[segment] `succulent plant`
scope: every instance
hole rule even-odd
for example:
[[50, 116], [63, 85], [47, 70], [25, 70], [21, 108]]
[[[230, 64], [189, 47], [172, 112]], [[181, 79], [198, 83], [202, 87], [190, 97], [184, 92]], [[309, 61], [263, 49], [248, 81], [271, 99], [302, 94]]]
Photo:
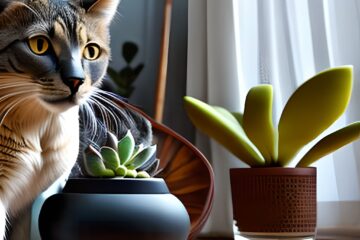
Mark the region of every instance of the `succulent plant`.
[[155, 175], [159, 165], [159, 160], [155, 158], [156, 150], [156, 145], [145, 147], [142, 145], [136, 145], [130, 129], [125, 136], [118, 141], [117, 137], [110, 132], [107, 132], [107, 140], [104, 146], [102, 146], [98, 151], [94, 146], [90, 145], [84, 150], [84, 163], [87, 174], [94, 177], [116, 177], [139, 178], [148, 178]]
[[[284, 108], [277, 128], [273, 125], [272, 116], [273, 90], [271, 85], [265, 84], [253, 87], [246, 96], [244, 113], [233, 113], [224, 108], [210, 105], [197, 99], [188, 96], [184, 97], [185, 108], [193, 124], [200, 130], [216, 140], [241, 160], [253, 167], [270, 166], [287, 166], [303, 147], [315, 139], [338, 119], [344, 112], [350, 100], [353, 82], [351, 66], [342, 66], [321, 72], [304, 83], [292, 94]], [[301, 158], [295, 167], [306, 167], [326, 155], [347, 144], [360, 138], [360, 122], [357, 121], [326, 136], [319, 141]]]

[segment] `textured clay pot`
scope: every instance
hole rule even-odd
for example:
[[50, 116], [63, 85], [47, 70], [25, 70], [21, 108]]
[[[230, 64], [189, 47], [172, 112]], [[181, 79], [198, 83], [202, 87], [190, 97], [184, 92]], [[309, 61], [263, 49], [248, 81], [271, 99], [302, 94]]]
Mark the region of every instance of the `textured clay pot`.
[[45, 202], [40, 212], [39, 223], [40, 234], [42, 239], [51, 240], [76, 240], [100, 240], [116, 240], [114, 239], [136, 240], [140, 239], [145, 240], [151, 239], [166, 240], [185, 240], [189, 234], [190, 226], [190, 222], [188, 214], [184, 206], [174, 195], [170, 194], [165, 182], [161, 179], [69, 179], [66, 184], [62, 193], [56, 194], [49, 197]]
[[309, 237], [315, 235], [316, 227], [316, 168], [282, 168], [254, 168], [230, 169], [231, 184], [234, 219], [241, 235], [249, 237]]

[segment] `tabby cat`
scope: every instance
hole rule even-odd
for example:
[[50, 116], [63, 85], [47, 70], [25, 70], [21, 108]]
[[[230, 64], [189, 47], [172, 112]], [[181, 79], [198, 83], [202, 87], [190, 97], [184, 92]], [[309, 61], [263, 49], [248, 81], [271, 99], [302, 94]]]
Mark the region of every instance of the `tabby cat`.
[[[38, 194], [65, 172], [70, 172], [78, 156], [80, 134], [79, 111], [91, 121], [85, 120], [82, 125], [89, 128], [85, 133], [93, 132], [96, 127], [94, 116], [98, 115], [112, 118], [117, 120], [118, 135], [127, 128], [131, 128], [137, 137], [137, 141], [150, 141], [150, 132], [148, 122], [135, 114], [125, 110], [114, 111], [117, 107], [110, 102], [111, 95], [98, 89], [105, 74], [110, 56], [109, 43], [109, 26], [120, 0], [0, 0], [0, 239], [4, 239], [7, 219], [17, 218], [12, 227], [11, 239], [29, 239], [28, 215], [24, 214]], [[95, 112], [92, 104], [97, 106]]]

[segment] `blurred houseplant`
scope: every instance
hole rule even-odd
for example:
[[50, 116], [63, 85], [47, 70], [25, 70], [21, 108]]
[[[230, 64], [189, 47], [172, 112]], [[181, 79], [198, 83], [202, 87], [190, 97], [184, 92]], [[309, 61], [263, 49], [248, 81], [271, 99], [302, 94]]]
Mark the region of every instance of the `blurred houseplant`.
[[105, 145], [100, 147], [91, 145], [84, 150], [84, 163], [88, 178], [74, 178], [68, 179], [62, 192], [51, 196], [46, 200], [42, 207], [39, 218], [39, 226], [41, 238], [50, 240], [55, 239], [123, 239], [127, 240], [142, 239], [148, 240], [153, 239], [164, 239], [185, 240], [189, 234], [190, 226], [189, 216], [183, 204], [169, 190], [163, 179], [150, 177], [156, 175], [160, 160], [155, 157], [156, 151], [156, 145], [145, 147], [136, 144], [132, 135], [130, 130], [119, 142], [114, 134], [107, 132], [107, 137]]
[[[300, 159], [295, 168], [286, 168], [303, 147], [308, 144], [338, 119], [344, 112], [350, 100], [353, 80], [351, 66], [342, 66], [321, 72], [304, 83], [292, 94], [284, 108], [277, 129], [272, 123], [272, 113], [273, 93], [271, 85], [260, 85], [254, 87], [248, 92], [245, 103], [244, 113], [234, 113], [217, 106], [212, 106], [189, 96], [184, 97], [186, 111], [194, 125], [200, 130], [216, 140], [241, 160], [253, 168], [247, 169], [230, 169], [234, 216], [240, 230], [248, 235], [261, 234], [280, 235], [289, 231], [298, 236], [312, 235], [315, 231], [316, 221], [316, 169], [307, 167], [322, 157], [351, 142], [357, 140], [360, 136], [360, 122], [355, 122], [326, 136], [319, 141]], [[255, 197], [251, 191], [259, 187], [261, 192], [259, 198]], [[287, 199], [283, 200], [279, 197], [284, 193]], [[265, 181], [260, 184], [259, 176]], [[300, 216], [291, 216], [295, 212]], [[310, 207], [303, 209], [304, 204]], [[308, 179], [305, 172], [309, 172]], [[290, 180], [284, 176], [291, 176]], [[249, 204], [253, 207], [244, 206]], [[280, 209], [276, 210], [278, 204]]]
[[127, 65], [122, 69], [118, 71], [110, 67], [109, 66], [107, 72], [109, 76], [116, 85], [118, 89], [113, 90], [121, 96], [127, 98], [129, 98], [134, 90], [133, 84], [143, 69], [145, 64], [139, 63], [136, 67], [132, 67], [131, 64], [138, 52], [138, 47], [135, 43], [131, 42], [124, 42], [122, 49], [122, 55]]

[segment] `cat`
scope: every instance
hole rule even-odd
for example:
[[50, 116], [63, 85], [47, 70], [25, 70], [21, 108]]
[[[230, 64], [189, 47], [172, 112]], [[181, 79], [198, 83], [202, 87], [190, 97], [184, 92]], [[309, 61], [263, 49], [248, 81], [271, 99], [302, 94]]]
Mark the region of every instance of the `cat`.
[[[90, 135], [97, 131], [97, 116], [102, 116], [106, 121], [109, 117], [115, 119], [112, 129], [119, 129], [116, 134], [121, 135], [129, 127], [136, 137], [136, 141], [149, 143], [151, 139], [150, 123], [137, 114], [126, 109], [120, 110], [111, 100], [114, 96], [99, 89], [106, 72], [110, 56], [109, 41], [110, 43], [109, 27], [120, 0], [0, 0], [0, 239], [4, 239], [8, 219], [16, 219], [12, 225], [11, 239], [28, 239], [29, 230], [28, 226], [29, 214], [25, 214], [35, 197], [61, 175], [70, 172], [76, 162], [79, 152], [81, 133]], [[79, 122], [79, 110], [86, 119]], [[80, 126], [86, 130], [80, 131]], [[80, 173], [75, 171], [75, 175]]]

